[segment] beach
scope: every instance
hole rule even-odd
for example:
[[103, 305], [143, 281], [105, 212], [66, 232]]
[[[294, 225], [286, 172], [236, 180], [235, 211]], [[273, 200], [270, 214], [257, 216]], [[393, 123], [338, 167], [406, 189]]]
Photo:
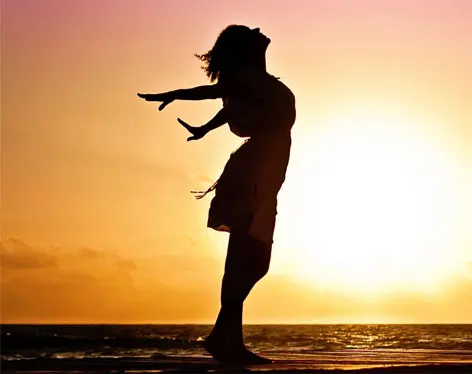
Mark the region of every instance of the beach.
[[188, 373], [223, 372], [241, 373], [245, 372], [292, 373], [326, 373], [335, 374], [339, 373], [372, 374], [398, 374], [403, 373], [416, 374], [425, 373], [458, 374], [472, 374], [472, 363], [401, 364], [391, 362], [380, 365], [372, 363], [321, 362], [308, 358], [301, 360], [276, 360], [272, 365], [256, 366], [245, 368], [221, 368], [213, 361], [209, 359], [187, 358], [169, 358], [149, 358], [145, 359], [129, 358], [103, 359], [36, 359], [25, 361], [10, 361], [2, 363], [2, 372], [14, 374], [27, 373], [75, 373], [79, 372], [96, 373], [116, 372], [121, 373], [134, 373], [138, 374], [159, 372]]
[[111, 373], [144, 373], [167, 372], [189, 373], [208, 372], [333, 373], [423, 373], [472, 374], [472, 325], [249, 325], [245, 326], [246, 344], [250, 349], [273, 360], [273, 364], [260, 366], [221, 368], [202, 347], [203, 340], [211, 329], [211, 325], [2, 325], [1, 334], [2, 373]]

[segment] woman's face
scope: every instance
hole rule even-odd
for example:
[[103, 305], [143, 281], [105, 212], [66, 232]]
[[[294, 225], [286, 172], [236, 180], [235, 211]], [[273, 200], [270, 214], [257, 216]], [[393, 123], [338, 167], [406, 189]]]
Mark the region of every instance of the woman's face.
[[266, 50], [271, 41], [267, 36], [260, 32], [260, 28], [255, 28], [251, 30], [251, 34], [253, 35], [256, 49], [260, 49], [265, 51]]

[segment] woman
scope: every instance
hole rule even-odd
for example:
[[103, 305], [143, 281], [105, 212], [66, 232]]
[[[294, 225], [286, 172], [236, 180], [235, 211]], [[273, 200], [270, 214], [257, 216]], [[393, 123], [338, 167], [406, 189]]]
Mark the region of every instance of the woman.
[[271, 363], [269, 359], [261, 357], [250, 351], [244, 346], [242, 326], [243, 303], [253, 287], [269, 270], [276, 214], [277, 194], [284, 181], [290, 153], [291, 141], [290, 131], [295, 121], [295, 99], [291, 91], [276, 78], [267, 73], [265, 56], [270, 40], [258, 30], [239, 25], [231, 25], [221, 32], [212, 49], [206, 54], [197, 56], [204, 64], [204, 69], [212, 82], [217, 81], [215, 84], [157, 94], [137, 94], [145, 100], [162, 102], [159, 111], [174, 100], [197, 100], [223, 98], [223, 108], [205, 125], [198, 127], [191, 126], [181, 120], [177, 119], [192, 135], [188, 140], [200, 139], [210, 131], [228, 123], [232, 132], [241, 137], [248, 138], [238, 150], [232, 154], [217, 183], [197, 198], [203, 197], [207, 192], [215, 190], [215, 196], [211, 202], [207, 227], [230, 233], [221, 294], [221, 308], [213, 330], [205, 341], [205, 348], [220, 363], [226, 365], [250, 365]]

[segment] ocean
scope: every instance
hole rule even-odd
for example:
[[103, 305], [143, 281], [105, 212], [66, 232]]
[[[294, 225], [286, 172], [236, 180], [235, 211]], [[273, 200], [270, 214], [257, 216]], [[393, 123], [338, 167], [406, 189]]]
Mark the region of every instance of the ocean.
[[[248, 325], [244, 327], [247, 347], [272, 358], [279, 359], [301, 360], [306, 359], [328, 365], [333, 362], [348, 365], [402, 364], [455, 363], [472, 363], [472, 325], [443, 324], [439, 325], [404, 325], [388, 324], [360, 325], [335, 324], [331, 325]], [[1, 325], [1, 357], [3, 362], [35, 359], [127, 358], [131, 359], [173, 357], [209, 357], [201, 346], [201, 342], [211, 329], [210, 325]]]

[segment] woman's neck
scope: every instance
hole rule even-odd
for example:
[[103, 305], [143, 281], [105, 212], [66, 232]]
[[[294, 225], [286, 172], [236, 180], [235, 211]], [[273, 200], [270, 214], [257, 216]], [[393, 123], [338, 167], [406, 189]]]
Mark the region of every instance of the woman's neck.
[[267, 72], [266, 66], [266, 62], [265, 53], [266, 52], [262, 53], [256, 58], [254, 66], [258, 69], [264, 72]]

